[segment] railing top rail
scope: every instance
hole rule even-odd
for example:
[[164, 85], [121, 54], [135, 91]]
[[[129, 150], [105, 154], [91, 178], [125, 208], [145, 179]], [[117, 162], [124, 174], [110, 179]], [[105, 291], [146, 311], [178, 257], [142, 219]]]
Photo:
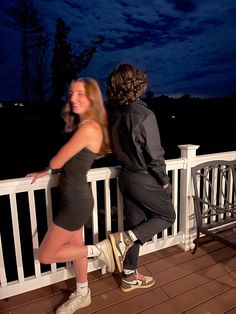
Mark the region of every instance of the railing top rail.
[[119, 172], [121, 167], [119, 166], [109, 167], [94, 168], [89, 170], [87, 174], [87, 180], [88, 182], [101, 180], [114, 178], [117, 177], [117, 176]]
[[[3, 195], [15, 192], [22, 192], [24, 191], [41, 189], [46, 187], [50, 187], [57, 186], [58, 180], [59, 175], [54, 175], [52, 176], [46, 176], [37, 180], [32, 187], [31, 182], [31, 178], [25, 178], [27, 177], [2, 180], [0, 180], [0, 195]], [[94, 168], [89, 170], [87, 176], [88, 183], [89, 182], [102, 180], [116, 178], [119, 172], [120, 168], [119, 166], [110, 167]], [[226, 160], [232, 160], [236, 158], [236, 151], [231, 151], [227, 152], [224, 152], [212, 154], [208, 154], [196, 156], [192, 162], [193, 167], [196, 164], [206, 162], [210, 160], [217, 160], [221, 159]], [[187, 164], [187, 159], [183, 157], [178, 158], [166, 160], [167, 171], [182, 169], [185, 169]]]
[[38, 179], [33, 185], [31, 184], [32, 178], [20, 178], [5, 180], [0, 180], [0, 195], [4, 195], [12, 193], [23, 192], [27, 192], [31, 190], [45, 189], [45, 187], [56, 187], [58, 184], [58, 175], [54, 175], [56, 176], [46, 176]]
[[174, 159], [172, 159], [166, 160], [166, 166], [168, 171], [173, 170], [181, 169], [185, 169], [187, 164], [187, 159], [183, 157], [180, 158]]
[[229, 152], [224, 152], [209, 154], [201, 155], [197, 155], [195, 160], [195, 164], [203, 163], [205, 162], [219, 160], [232, 160], [236, 159], [236, 151], [227, 151]]

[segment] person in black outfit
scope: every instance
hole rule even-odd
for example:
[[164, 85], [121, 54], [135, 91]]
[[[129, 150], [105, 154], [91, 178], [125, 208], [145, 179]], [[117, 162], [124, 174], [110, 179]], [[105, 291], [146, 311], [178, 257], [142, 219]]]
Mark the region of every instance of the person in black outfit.
[[137, 271], [137, 265], [140, 246], [149, 240], [155, 235], [169, 227], [174, 223], [176, 217], [171, 197], [172, 188], [166, 170], [166, 166], [164, 158], [164, 151], [161, 145], [160, 135], [157, 122], [154, 114], [140, 98], [147, 88], [147, 77], [145, 73], [129, 64], [119, 64], [111, 73], [108, 78], [107, 87], [107, 94], [110, 105], [113, 106], [114, 114], [111, 131], [112, 137], [113, 150], [116, 157], [120, 162], [122, 166], [119, 178], [119, 186], [123, 197], [127, 231], [114, 233], [109, 236], [111, 241], [115, 258], [119, 271], [123, 272], [121, 284], [121, 290], [127, 292], [137, 288], [147, 288], [152, 286], [155, 282], [152, 277], [140, 275]]

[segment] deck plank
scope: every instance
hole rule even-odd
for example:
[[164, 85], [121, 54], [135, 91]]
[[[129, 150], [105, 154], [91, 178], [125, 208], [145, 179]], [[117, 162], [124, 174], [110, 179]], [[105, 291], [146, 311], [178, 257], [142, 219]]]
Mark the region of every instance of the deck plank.
[[235, 311], [231, 313], [236, 313], [235, 303], [236, 289], [236, 288], [233, 288], [219, 295], [218, 297], [203, 303], [200, 305], [188, 311], [186, 311], [186, 314], [198, 314], [207, 313], [211, 308], [211, 313], [218, 314], [226, 313], [230, 313], [231, 311]]
[[129, 295], [128, 299], [122, 301], [108, 308], [104, 308], [100, 310], [97, 310], [93, 313], [100, 314], [109, 314], [120, 313], [131, 314], [136, 313], [141, 310], [144, 310], [151, 307], [152, 306], [162, 302], [168, 299], [168, 297], [163, 291], [160, 287], [155, 289], [141, 290], [139, 294], [138, 295], [134, 295], [134, 291], [128, 293]]
[[47, 286], [39, 289], [33, 290], [29, 292], [24, 293], [2, 300], [0, 300], [0, 314], [5, 312], [8, 313], [8, 311], [12, 311], [21, 307], [27, 306], [35, 300], [44, 299], [53, 296], [53, 292], [51, 286]]
[[230, 310], [224, 313], [225, 314], [235, 314], [236, 312], [236, 306], [234, 307]]
[[[213, 280], [205, 284], [201, 285], [182, 294], [168, 300], [156, 306], [149, 310], [138, 312], [139, 313], [143, 313], [147, 314], [156, 312], [157, 313], [165, 313], [168, 307], [170, 309], [170, 313], [185, 313], [189, 310], [211, 299], [215, 298], [216, 301], [219, 295], [231, 289], [231, 285], [232, 279], [228, 274], [221, 277], [221, 281], [217, 280]], [[209, 313], [215, 313], [210, 311], [208, 310]]]
[[[83, 314], [112, 314], [120, 312], [131, 314], [137, 313], [148, 314], [164, 313], [173, 314], [200, 314], [204, 313], [225, 314], [236, 314], [236, 251], [216, 241], [212, 241], [199, 247], [199, 248], [194, 256], [191, 251], [185, 252], [177, 246], [172, 247], [149, 254], [140, 257], [138, 271], [142, 273], [153, 276], [156, 281], [155, 285], [148, 289], [140, 289], [127, 293], [122, 292], [119, 288], [119, 284], [121, 278], [119, 273], [111, 274], [103, 274], [99, 271], [89, 273], [89, 286], [91, 290], [92, 302], [90, 306], [80, 310], [78, 313]], [[55, 313], [55, 309], [68, 298], [69, 294], [75, 289], [75, 281], [72, 277], [72, 279], [26, 293], [20, 294], [5, 300], [0, 300], [0, 314], [26, 314], [30, 313], [37, 314], [50, 314]]]

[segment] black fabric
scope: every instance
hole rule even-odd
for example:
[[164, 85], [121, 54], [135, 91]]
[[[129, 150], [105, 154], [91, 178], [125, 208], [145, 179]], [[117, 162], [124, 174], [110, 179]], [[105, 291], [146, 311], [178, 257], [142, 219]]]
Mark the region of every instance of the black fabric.
[[58, 213], [54, 219], [54, 223], [59, 226], [67, 230], [72, 231], [78, 230], [87, 223], [92, 213], [93, 207], [94, 202], [90, 187], [86, 177], [87, 173], [95, 159], [97, 155], [89, 150], [85, 148], [77, 154], [70, 159], [64, 166], [61, 173], [60, 178], [59, 186], [60, 192], [60, 207]]
[[152, 174], [161, 185], [168, 183], [169, 179], [166, 173], [166, 167], [164, 157], [164, 151], [161, 145], [159, 130], [155, 116], [153, 112], [147, 108], [145, 103], [139, 100], [137, 102], [127, 105], [120, 106], [116, 111], [114, 117], [114, 122], [112, 129], [113, 149], [117, 159], [119, 160], [124, 167], [131, 171], [138, 171], [145, 170]]
[[157, 182], [154, 177], [149, 174], [145, 174], [132, 172], [126, 170], [122, 170], [119, 179], [119, 186], [123, 196], [124, 206], [124, 212], [126, 220], [126, 224], [125, 229], [133, 232], [138, 239], [133, 246], [128, 250], [124, 264], [124, 268], [129, 269], [136, 269], [140, 245], [152, 239], [151, 238], [156, 234], [171, 226], [174, 222], [176, 217], [169, 191], [164, 190]]
[[171, 185], [166, 191], [161, 187], [169, 182], [169, 178], [166, 172], [166, 166], [164, 158], [164, 151], [161, 145], [160, 135], [156, 119], [154, 113], [148, 109], [144, 102], [139, 100], [131, 104], [117, 107], [114, 117], [114, 123], [112, 127], [112, 136], [113, 148], [116, 158], [121, 162], [122, 168], [119, 177], [119, 186], [123, 197], [126, 222], [126, 230], [132, 230], [135, 235], [138, 239], [128, 251], [124, 263], [124, 268], [129, 269], [136, 269], [140, 246], [152, 238], [156, 234], [171, 226], [175, 220], [175, 213], [171, 197]]

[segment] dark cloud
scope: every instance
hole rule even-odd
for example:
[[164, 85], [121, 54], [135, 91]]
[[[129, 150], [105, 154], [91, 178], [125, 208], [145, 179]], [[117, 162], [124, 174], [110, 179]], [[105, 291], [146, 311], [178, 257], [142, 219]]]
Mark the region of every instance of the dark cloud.
[[[156, 22], [150, 22], [141, 20], [133, 17], [132, 14], [124, 13], [126, 23], [131, 26], [132, 31], [127, 32], [120, 35], [119, 41], [118, 43], [115, 36], [108, 41], [113, 45], [111, 49], [115, 49], [118, 50], [123, 49], [127, 49], [147, 43], [153, 43], [157, 47], [165, 45], [171, 42], [179, 42], [184, 41], [188, 39], [188, 37], [195, 36], [205, 32], [205, 28], [204, 24], [215, 25], [219, 25], [220, 21], [213, 20], [211, 21], [206, 21], [201, 24], [195, 23], [190, 23], [186, 25], [182, 25], [182, 20], [181, 18], [163, 14], [158, 14], [156, 18]], [[113, 30], [116, 32], [119, 32], [118, 28]]]
[[[110, 38], [109, 42], [113, 45], [111, 49], [115, 49], [118, 50], [123, 49], [127, 49], [147, 43], [155, 43], [156, 46], [160, 46], [175, 38], [170, 33], [172, 29], [176, 28], [179, 22], [180, 22], [179, 18], [176, 18], [169, 15], [160, 14], [156, 16], [156, 22], [150, 22], [138, 19], [133, 17], [132, 14], [124, 13], [125, 22], [131, 26], [129, 31], [122, 34], [121, 32], [118, 43], [115, 35], [114, 38]], [[120, 30], [116, 29], [111, 30], [115, 32], [113, 34], [120, 33]]]
[[[37, 1], [33, 0], [48, 27], [48, 31], [53, 44], [56, 17], [60, 16], [71, 29], [70, 39], [75, 48], [78, 40], [83, 47], [89, 46], [90, 42], [100, 35], [105, 36], [105, 42], [98, 50], [87, 69], [82, 71], [80, 75], [92, 76], [104, 83], [109, 72], [116, 64], [124, 61], [136, 64], [147, 71], [151, 84], [150, 88], [155, 92], [168, 94], [195, 93], [210, 95], [227, 95], [235, 88], [236, 74], [236, 0], [206, 0], [202, 1], [192, 0], [168, 0], [164, 1], [150, 0], [146, 1], [140, 0], [107, 0], [99, 1], [91, 0], [87, 1], [69, 0], [45, 0]], [[20, 76], [20, 34], [14, 26], [7, 24], [10, 20], [5, 10], [18, 0], [2, 0], [0, 7], [0, 21], [1, 25], [0, 68], [1, 74], [0, 95], [8, 96], [7, 85], [11, 93], [19, 94], [21, 81]], [[14, 83], [14, 90], [10, 89]]]
[[219, 26], [224, 24], [225, 22], [222, 20], [214, 18], [207, 18], [209, 19], [205, 19], [201, 20], [201, 24], [205, 26]]
[[127, 8], [129, 7], [128, 3], [123, 1], [120, 1], [121, 6]]
[[82, 11], [82, 7], [76, 0], [76, 2], [68, 0], [64, 1], [64, 3], [73, 9], [77, 10]]
[[185, 12], [183, 13], [188, 13], [192, 12], [196, 10], [197, 6], [193, 1], [189, 0], [168, 0], [167, 2], [173, 5], [174, 9], [178, 11]]

